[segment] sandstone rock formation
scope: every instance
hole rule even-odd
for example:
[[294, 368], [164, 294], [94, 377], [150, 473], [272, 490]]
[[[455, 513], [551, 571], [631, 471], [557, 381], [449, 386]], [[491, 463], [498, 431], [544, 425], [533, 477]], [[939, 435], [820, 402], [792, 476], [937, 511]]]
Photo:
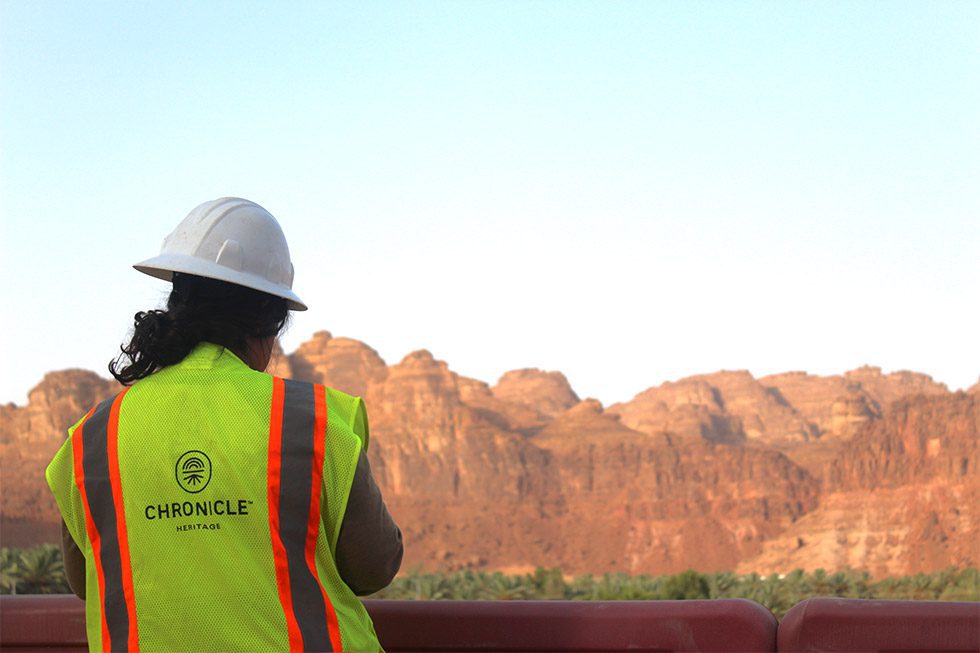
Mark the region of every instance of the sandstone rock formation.
[[[851, 566], [882, 574], [903, 574], [978, 563], [978, 424], [980, 383], [965, 393], [953, 393], [923, 374], [863, 368], [836, 377], [794, 372], [755, 379], [746, 371], [721, 371], [662, 384], [606, 409], [594, 398], [581, 401], [562, 374], [529, 369], [506, 372], [494, 386], [457, 374], [426, 350], [415, 351], [390, 367], [368, 344], [322, 331], [289, 355], [276, 348], [269, 370], [278, 375], [319, 382], [365, 398], [371, 423], [370, 461], [391, 510], [403, 528], [407, 548], [404, 568], [527, 570], [539, 565], [559, 566], [568, 573], [604, 572], [665, 573], [692, 567], [703, 570], [781, 571]], [[66, 428], [99, 400], [113, 394], [119, 387], [87, 371], [71, 370], [49, 374], [31, 393], [28, 406], [0, 406], [3, 544], [57, 539], [57, 512], [43, 479], [43, 469], [63, 440]]]
[[942, 384], [936, 383], [927, 375], [903, 371], [884, 375], [879, 367], [863, 367], [838, 376], [821, 377], [800, 372], [793, 372], [768, 376], [759, 380], [761, 384], [775, 391], [809, 423], [813, 426], [820, 437], [846, 440], [851, 438], [863, 425], [876, 418], [897, 399], [920, 394], [946, 394], [949, 390]]
[[493, 394], [501, 400], [528, 406], [551, 418], [576, 404], [579, 400], [564, 375], [559, 372], [546, 372], [536, 369], [522, 369], [508, 372], [502, 376], [492, 390]]
[[871, 396], [876, 400], [879, 405], [886, 409], [894, 402], [910, 396], [923, 395], [944, 395], [949, 393], [949, 389], [943, 384], [935, 382], [929, 375], [908, 371], [899, 371], [886, 374], [882, 373], [881, 368], [872, 366], [865, 366], [845, 373], [844, 378], [851, 383], [856, 383]]
[[410, 354], [390, 369], [383, 383], [368, 389], [374, 444], [369, 452], [375, 474], [391, 510], [401, 524], [408, 546], [405, 564], [451, 569], [474, 566], [506, 567], [526, 555], [541, 560], [548, 554], [550, 524], [561, 505], [554, 467], [546, 454], [528, 444], [523, 436], [503, 428], [498, 420], [462, 401], [459, 377], [424, 349]]
[[691, 567], [707, 570], [731, 570], [740, 560], [761, 550], [761, 544], [817, 505], [818, 485], [807, 473], [778, 452], [754, 448], [714, 444], [662, 434], [646, 434], [628, 428], [603, 411], [597, 401], [588, 400], [566, 411], [534, 438], [533, 443], [552, 454], [559, 475], [565, 507], [560, 540], [563, 545], [563, 567], [572, 572], [678, 572]]
[[382, 382], [387, 374], [387, 367], [376, 351], [359, 341], [347, 338], [335, 338], [327, 331], [316, 332], [310, 341], [303, 343], [289, 359], [294, 378], [325, 384], [352, 395], [365, 396], [368, 384]]
[[461, 400], [469, 406], [480, 411], [488, 419], [495, 422], [502, 428], [528, 435], [538, 431], [548, 423], [549, 419], [546, 415], [532, 406], [522, 403], [517, 403], [503, 400], [496, 396], [490, 386], [486, 383], [478, 380], [465, 377], [457, 377], [457, 385], [459, 389]]
[[740, 563], [743, 571], [775, 572], [794, 568], [817, 569], [862, 568], [880, 576], [935, 570], [950, 565], [975, 566], [980, 556], [980, 520], [976, 519], [980, 498], [978, 435], [980, 431], [980, 397], [961, 392], [950, 395], [921, 395], [896, 402], [883, 419], [870, 425], [848, 442], [829, 468], [820, 506], [764, 545], [763, 553]]
[[113, 395], [121, 389], [119, 385], [86, 370], [71, 369], [47, 374], [29, 393], [27, 406], [0, 405], [0, 476], [3, 480], [3, 491], [0, 498], [0, 529], [5, 545], [30, 544], [40, 538], [30, 535], [36, 531], [44, 540], [57, 541], [60, 520], [57, 507], [44, 479], [44, 469], [65, 440], [67, 430], [90, 409], [102, 400]]
[[723, 371], [715, 374], [690, 377], [677, 382], [667, 383], [639, 394], [632, 401], [610, 407], [610, 412], [621, 416], [624, 424], [648, 432], [670, 432], [717, 442], [739, 443], [746, 440], [775, 445], [788, 445], [808, 441], [816, 435], [815, 430], [781, 395], [757, 381], [746, 371]]
[[886, 416], [867, 427], [844, 447], [842, 454], [834, 463], [828, 475], [828, 489], [872, 491], [884, 487], [894, 487], [937, 480], [953, 485], [969, 482], [980, 483], [980, 449], [977, 445], [980, 434], [980, 397], [962, 392], [941, 396], [918, 396], [896, 402]]
[[687, 379], [677, 382], [669, 382], [639, 394], [631, 402], [610, 406], [609, 412], [631, 428], [648, 433], [668, 433], [681, 437], [736, 444], [743, 442], [746, 438], [741, 422], [736, 416], [727, 414], [724, 409], [724, 401], [718, 389], [702, 379]]

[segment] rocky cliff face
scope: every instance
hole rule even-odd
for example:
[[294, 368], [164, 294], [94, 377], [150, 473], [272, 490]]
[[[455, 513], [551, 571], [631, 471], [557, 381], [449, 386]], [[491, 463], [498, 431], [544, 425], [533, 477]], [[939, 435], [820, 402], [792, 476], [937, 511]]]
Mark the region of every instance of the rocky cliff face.
[[693, 377], [646, 390], [627, 403], [610, 406], [610, 412], [620, 416], [624, 424], [646, 432], [670, 432], [678, 435], [718, 442], [740, 443], [747, 440], [776, 445], [784, 445], [805, 442], [816, 436], [815, 429], [778, 393], [758, 382], [746, 371], [724, 372]]
[[392, 512], [402, 526], [408, 545], [406, 563], [445, 568], [476, 566], [507, 567], [526, 559], [548, 557], [549, 532], [561, 509], [561, 497], [553, 462], [544, 452], [528, 444], [524, 436], [507, 428], [507, 420], [486, 407], [476, 407], [464, 401], [464, 394], [474, 395], [473, 382], [457, 376], [425, 350], [410, 354], [390, 368], [383, 383], [371, 385], [368, 390], [374, 445], [369, 452], [376, 476]]
[[980, 403], [977, 396], [961, 392], [950, 395], [920, 395], [895, 402], [884, 418], [867, 426], [846, 444], [830, 465], [820, 506], [764, 545], [763, 553], [740, 564], [742, 570], [769, 572], [799, 567], [837, 569], [847, 566], [866, 569], [879, 576], [938, 569], [949, 565], [964, 566], [977, 565], [980, 522], [977, 518], [980, 495], [978, 436], [980, 432]]
[[778, 394], [808, 422], [819, 438], [848, 440], [866, 424], [879, 417], [894, 401], [919, 394], [938, 395], [948, 394], [948, 389], [925, 375], [906, 371], [884, 374], [876, 367], [863, 367], [840, 376], [822, 377], [797, 371], [760, 378], [760, 383]]
[[560, 413], [575, 405], [579, 400], [565, 376], [559, 372], [547, 372], [536, 369], [524, 369], [506, 372], [492, 389], [494, 396], [504, 401], [526, 406], [538, 411], [549, 418], [553, 418]]
[[[57, 507], [44, 478], [44, 469], [65, 440], [66, 430], [96, 404], [119, 391], [122, 387], [89, 371], [72, 369], [47, 374], [44, 378], [28, 395], [29, 401], [26, 406], [0, 405], [0, 474], [3, 480], [3, 491], [0, 497], [0, 514], [3, 520], [3, 530], [17, 529], [17, 522], [25, 523], [49, 535], [58, 531], [50, 525], [56, 526], [60, 521]], [[20, 541], [20, 534], [14, 534], [14, 539]]]
[[324, 384], [355, 396], [365, 396], [369, 384], [382, 382], [387, 374], [387, 367], [376, 351], [359, 341], [347, 338], [335, 338], [327, 331], [316, 332], [310, 341], [303, 343], [289, 359], [291, 369], [295, 378]]
[[871, 424], [844, 446], [842, 454], [833, 464], [828, 475], [828, 489], [873, 491], [879, 488], [888, 488], [939, 481], [952, 485], [969, 482], [980, 483], [980, 449], [977, 445], [980, 432], [980, 397], [962, 392], [943, 396], [921, 395], [896, 402], [884, 418]]
[[[390, 366], [365, 343], [320, 332], [289, 355], [277, 349], [269, 369], [278, 375], [319, 382], [365, 398], [370, 413], [372, 466], [390, 508], [403, 528], [407, 544], [405, 568], [526, 570], [539, 565], [559, 566], [569, 573], [616, 571], [660, 573], [686, 569], [764, 571], [851, 566], [882, 574], [908, 573], [978, 563], [978, 393], [952, 393], [923, 375], [907, 372], [886, 375], [871, 367], [828, 378], [793, 372], [756, 379], [744, 371], [699, 375], [646, 390], [630, 401], [605, 408], [595, 399], [580, 400], [561, 373], [527, 369], [508, 372], [494, 385], [460, 376], [423, 349]], [[11, 533], [57, 525], [57, 513], [43, 480], [43, 469], [63, 440], [65, 429], [99, 400], [116, 392], [117, 386], [88, 372], [72, 370], [50, 374], [31, 394], [27, 407], [0, 406], [0, 450], [2, 454], [4, 542], [11, 542]]]
[[779, 452], [747, 447], [714, 444], [660, 433], [650, 434], [632, 430], [602, 409], [599, 403], [591, 399], [564, 412], [533, 439], [534, 444], [553, 455], [566, 507], [559, 540], [563, 545], [563, 567], [574, 573], [625, 570], [631, 572], [676, 572], [693, 567], [706, 570], [730, 570], [740, 560], [759, 551], [763, 542], [816, 506], [818, 490], [815, 480]]

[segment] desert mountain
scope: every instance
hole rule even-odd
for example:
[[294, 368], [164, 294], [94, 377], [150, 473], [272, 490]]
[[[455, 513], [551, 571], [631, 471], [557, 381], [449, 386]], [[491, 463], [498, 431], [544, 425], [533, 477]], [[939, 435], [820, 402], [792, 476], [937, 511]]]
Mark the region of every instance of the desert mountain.
[[5, 547], [44, 541], [60, 541], [58, 531], [59, 517], [56, 505], [47, 487], [43, 471], [65, 439], [66, 429], [80, 419], [92, 406], [118, 391], [118, 385], [87, 370], [71, 369], [48, 373], [38, 385], [29, 392], [27, 406], [19, 407], [11, 404], [0, 406], [0, 478], [3, 484], [0, 499], [0, 533]]
[[[366, 398], [372, 430], [371, 461], [386, 500], [406, 535], [406, 568], [524, 570], [538, 565], [559, 566], [568, 573], [604, 572], [659, 573], [686, 569], [784, 571], [794, 568], [863, 568], [878, 574], [900, 574], [980, 563], [978, 504], [978, 392], [952, 393], [926, 375], [867, 367], [833, 377], [794, 372], [758, 378], [744, 371], [726, 371], [682, 379], [645, 390], [630, 401], [605, 408], [594, 399], [581, 400], [561, 373], [529, 369], [506, 372], [495, 385], [461, 376], [423, 349], [390, 366], [367, 344], [322, 331], [289, 355], [277, 350], [269, 369], [278, 375], [319, 382]], [[50, 374], [32, 391], [27, 406], [0, 406], [3, 544], [24, 544], [57, 536], [57, 511], [43, 481], [43, 468], [63, 441], [65, 429], [117, 386], [89, 372], [72, 370]]]
[[938, 569], [947, 566], [975, 566], [980, 552], [980, 526], [977, 522], [977, 508], [980, 504], [980, 449], [977, 445], [980, 428], [980, 397], [961, 392], [950, 395], [918, 395], [895, 402], [881, 420], [875, 420], [846, 443], [826, 470], [823, 496], [819, 507], [765, 544], [763, 553], [740, 564], [742, 570], [773, 571], [800, 567], [834, 569], [850, 566], [864, 568], [879, 576]]

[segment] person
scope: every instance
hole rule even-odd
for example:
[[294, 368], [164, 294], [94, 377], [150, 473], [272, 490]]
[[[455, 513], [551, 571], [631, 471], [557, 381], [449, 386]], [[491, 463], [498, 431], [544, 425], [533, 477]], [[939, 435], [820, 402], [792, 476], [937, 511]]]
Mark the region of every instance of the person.
[[66, 572], [73, 591], [86, 600], [86, 625], [90, 650], [238, 651], [294, 650], [375, 651], [381, 649], [370, 618], [358, 597], [389, 585], [400, 565], [403, 551], [401, 533], [385, 507], [368, 462], [369, 428], [363, 401], [328, 387], [275, 377], [264, 373], [290, 312], [307, 308], [292, 290], [293, 268], [281, 228], [271, 213], [247, 199], [221, 198], [196, 207], [165, 240], [160, 255], [133, 266], [139, 271], [173, 282], [166, 309], [136, 313], [132, 338], [109, 368], [125, 389], [96, 406], [75, 424], [45, 473], [62, 515]]

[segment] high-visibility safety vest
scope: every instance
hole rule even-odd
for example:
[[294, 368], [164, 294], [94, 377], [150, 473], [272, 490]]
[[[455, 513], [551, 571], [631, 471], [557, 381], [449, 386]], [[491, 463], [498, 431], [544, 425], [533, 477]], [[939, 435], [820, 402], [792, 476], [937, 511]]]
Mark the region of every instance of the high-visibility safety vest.
[[376, 651], [380, 649], [370, 616], [337, 571], [334, 554], [360, 450], [368, 445], [368, 425], [362, 400], [322, 386], [281, 379], [252, 370], [226, 348], [203, 342], [180, 363], [158, 371], [96, 407], [69, 430], [69, 437], [45, 472], [67, 526], [86, 558], [86, 622], [90, 651]]

